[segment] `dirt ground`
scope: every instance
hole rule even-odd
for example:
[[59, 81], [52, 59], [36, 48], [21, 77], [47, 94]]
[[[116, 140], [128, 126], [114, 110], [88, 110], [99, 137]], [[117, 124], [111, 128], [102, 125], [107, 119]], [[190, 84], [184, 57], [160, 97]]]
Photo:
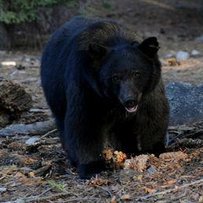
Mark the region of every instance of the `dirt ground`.
[[[131, 167], [126, 167], [127, 161], [125, 163], [125, 168], [104, 172], [90, 180], [84, 181], [79, 179], [75, 170], [66, 161], [57, 135], [57, 131], [53, 129], [42, 135], [34, 134], [15, 134], [5, 137], [0, 137], [0, 202], [83, 202], [107, 202], [111, 203], [126, 202], [151, 202], [168, 203], [172, 202], [183, 203], [203, 203], [203, 121], [187, 126], [169, 126], [169, 135], [178, 136], [173, 145], [168, 149], [169, 153], [156, 157], [149, 155], [131, 159]], [[87, 15], [109, 17], [119, 20], [127, 29], [136, 33], [138, 39], [153, 35], [158, 37], [161, 46], [160, 57], [162, 64], [163, 77], [165, 82], [176, 81], [187, 82], [198, 85], [203, 83], [203, 42], [197, 38], [203, 35], [203, 5], [202, 0], [191, 1], [187, 0], [142, 0], [135, 1], [131, 0], [119, 1], [87, 1], [80, 13]], [[29, 112], [24, 113], [19, 120], [14, 122], [27, 124], [49, 120], [51, 115], [44, 98], [40, 85], [39, 70], [41, 53], [21, 52], [10, 52], [0, 51], [0, 77], [11, 80], [21, 85], [32, 95], [33, 105]], [[180, 50], [189, 52], [190, 57], [183, 61], [177, 61], [175, 56]], [[198, 54], [194, 56], [190, 55], [193, 50], [198, 50]], [[36, 138], [35, 142], [29, 143], [30, 138]], [[13, 62], [10, 65], [1, 62]]]

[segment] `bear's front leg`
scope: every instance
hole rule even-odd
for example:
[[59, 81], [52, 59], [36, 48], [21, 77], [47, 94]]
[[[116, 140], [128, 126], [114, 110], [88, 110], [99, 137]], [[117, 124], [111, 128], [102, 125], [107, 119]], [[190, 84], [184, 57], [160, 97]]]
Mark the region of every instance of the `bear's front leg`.
[[65, 118], [65, 125], [64, 142], [64, 147], [68, 157], [72, 163], [74, 163], [77, 167], [80, 178], [85, 179], [91, 178], [94, 175], [100, 172], [105, 169], [104, 161], [102, 157], [103, 143], [103, 137], [101, 133], [100, 120], [97, 113], [94, 111], [88, 111], [87, 106], [77, 106], [68, 111]]

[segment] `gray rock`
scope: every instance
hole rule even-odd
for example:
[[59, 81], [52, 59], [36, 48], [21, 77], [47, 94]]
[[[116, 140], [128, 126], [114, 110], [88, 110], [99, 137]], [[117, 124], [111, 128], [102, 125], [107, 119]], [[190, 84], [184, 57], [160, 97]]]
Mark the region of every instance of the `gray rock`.
[[171, 50], [172, 51], [168, 51], [170, 52], [166, 54], [164, 58], [171, 58], [176, 56], [176, 52]]
[[190, 54], [188, 52], [184, 51], [179, 51], [176, 53], [176, 57], [177, 61], [182, 61], [187, 60], [190, 56]]
[[0, 187], [0, 193], [7, 191], [7, 188], [3, 187]]
[[195, 39], [197, 42], [203, 42], [203, 35], [200, 36]]
[[147, 171], [149, 175], [153, 175], [154, 173], [158, 172], [155, 166], [151, 165], [147, 170]]
[[191, 52], [191, 56], [195, 57], [200, 56], [200, 52], [196, 50], [192, 50]]
[[39, 137], [35, 136], [30, 138], [25, 142], [25, 143], [30, 146], [31, 145], [37, 144], [35, 143], [37, 142], [41, 139]]
[[203, 84], [197, 86], [187, 83], [180, 83], [174, 82], [166, 85], [166, 93], [169, 100], [170, 110], [170, 125], [176, 125], [189, 124], [203, 120]]
[[7, 190], [8, 189], [4, 187], [0, 187], [0, 193], [6, 192]]

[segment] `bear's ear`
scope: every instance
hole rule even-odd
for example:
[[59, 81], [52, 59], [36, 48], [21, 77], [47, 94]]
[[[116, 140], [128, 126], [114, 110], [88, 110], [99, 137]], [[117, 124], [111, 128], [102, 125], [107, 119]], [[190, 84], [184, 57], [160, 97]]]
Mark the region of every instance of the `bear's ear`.
[[158, 41], [156, 37], [150, 37], [146, 39], [139, 45], [138, 44], [138, 48], [146, 55], [151, 58], [153, 58], [157, 53], [160, 47], [159, 48], [159, 44]]

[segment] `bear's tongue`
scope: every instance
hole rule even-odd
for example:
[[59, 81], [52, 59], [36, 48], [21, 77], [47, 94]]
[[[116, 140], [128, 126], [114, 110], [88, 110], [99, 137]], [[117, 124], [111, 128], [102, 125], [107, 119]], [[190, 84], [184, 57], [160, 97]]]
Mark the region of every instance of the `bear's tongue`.
[[138, 105], [136, 105], [136, 106], [128, 108], [126, 107], [124, 108], [128, 111], [126, 112], [132, 113], [137, 111]]

